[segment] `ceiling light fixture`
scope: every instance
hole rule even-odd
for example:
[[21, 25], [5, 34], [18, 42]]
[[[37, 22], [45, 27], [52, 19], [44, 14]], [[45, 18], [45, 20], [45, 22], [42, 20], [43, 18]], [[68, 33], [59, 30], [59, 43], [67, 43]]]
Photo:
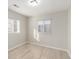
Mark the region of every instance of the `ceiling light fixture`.
[[13, 4], [13, 6], [18, 8], [20, 7], [16, 4]]
[[28, 1], [29, 5], [34, 6], [38, 6], [40, 4], [40, 0], [30, 0]]

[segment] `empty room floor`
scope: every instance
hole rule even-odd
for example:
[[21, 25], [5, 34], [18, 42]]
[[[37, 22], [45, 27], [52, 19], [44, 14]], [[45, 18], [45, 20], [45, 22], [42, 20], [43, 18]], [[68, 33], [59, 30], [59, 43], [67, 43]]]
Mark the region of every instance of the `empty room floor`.
[[9, 51], [9, 57], [8, 55], [9, 59], [69, 59], [69, 58], [66, 52], [53, 49], [40, 46], [36, 45], [29, 44], [25, 44], [25, 45], [19, 47], [13, 50]]

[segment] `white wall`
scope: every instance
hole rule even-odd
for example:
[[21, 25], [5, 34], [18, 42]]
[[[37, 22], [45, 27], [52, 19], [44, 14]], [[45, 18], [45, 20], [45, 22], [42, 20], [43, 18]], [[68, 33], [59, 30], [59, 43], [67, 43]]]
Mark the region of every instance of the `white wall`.
[[[8, 14], [8, 18], [10, 18], [16, 20], [20, 20], [20, 24], [21, 24], [20, 28], [21, 32], [19, 33], [7, 33], [9, 34], [8, 37], [8, 44], [9, 48], [15, 47], [17, 45], [24, 42], [27, 42], [29, 38], [29, 41], [32, 43], [34, 43], [47, 46], [52, 47], [60, 48], [61, 49], [65, 49], [69, 51], [70, 54], [71, 48], [71, 42], [70, 44], [71, 40], [70, 35], [71, 30], [70, 27], [71, 27], [70, 22], [71, 22], [70, 17], [70, 9], [66, 11], [62, 11], [52, 14], [41, 16], [39, 16], [33, 17], [28, 20], [28, 17], [22, 16], [24, 15], [17, 14], [17, 13], [10, 10], [9, 10]], [[47, 18], [50, 17], [52, 18], [51, 32], [49, 34], [43, 33], [39, 33], [39, 40], [34, 39], [34, 33], [33, 35], [34, 30], [37, 25], [37, 21], [42, 19], [43, 18]]]
[[27, 28], [28, 30], [27, 26], [28, 28], [28, 19], [27, 21], [28, 17], [25, 17], [13, 11], [9, 10], [8, 11], [8, 18], [16, 20], [20, 20], [20, 33], [8, 33], [8, 47], [9, 49], [15, 47], [15, 46], [24, 42], [27, 42], [28, 36], [27, 32], [28, 32]]
[[[68, 16], [68, 11], [60, 11], [62, 12], [58, 12], [50, 15], [42, 16], [34, 17], [30, 18], [29, 23], [29, 38], [30, 42], [38, 44], [43, 45], [54, 47], [64, 49], [68, 49], [68, 40], [67, 36], [68, 38], [67, 33], [68, 35], [67, 30], [68, 29], [67, 26], [68, 22], [67, 24]], [[37, 21], [41, 19], [43, 17], [52, 17], [52, 23], [51, 30], [52, 30], [50, 34], [43, 33], [39, 33], [39, 40], [41, 41], [37, 41], [35, 38], [34, 40], [34, 34], [33, 33], [34, 29], [37, 25], [37, 23], [36, 25]]]
[[71, 9], [69, 9], [68, 12], [68, 48], [70, 55], [71, 53]]

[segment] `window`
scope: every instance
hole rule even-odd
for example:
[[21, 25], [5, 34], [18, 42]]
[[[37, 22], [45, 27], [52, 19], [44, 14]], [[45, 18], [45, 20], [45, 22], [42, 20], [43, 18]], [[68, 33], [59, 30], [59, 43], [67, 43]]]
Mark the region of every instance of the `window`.
[[39, 21], [38, 24], [38, 32], [49, 32], [50, 31], [50, 27], [51, 21], [49, 20], [42, 20], [44, 21]]
[[9, 19], [8, 22], [8, 32], [11, 33], [19, 33], [20, 31], [20, 21], [18, 20]]

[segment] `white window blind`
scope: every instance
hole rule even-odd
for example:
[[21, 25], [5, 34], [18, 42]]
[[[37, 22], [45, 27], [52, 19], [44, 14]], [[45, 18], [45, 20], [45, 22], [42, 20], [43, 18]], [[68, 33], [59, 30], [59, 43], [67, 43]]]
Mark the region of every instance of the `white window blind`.
[[8, 32], [11, 33], [19, 33], [20, 31], [20, 21], [18, 20], [9, 19], [8, 22]]
[[38, 32], [49, 32], [50, 31], [50, 27], [51, 21], [49, 20], [41, 20], [43, 21], [39, 21], [38, 24]]

